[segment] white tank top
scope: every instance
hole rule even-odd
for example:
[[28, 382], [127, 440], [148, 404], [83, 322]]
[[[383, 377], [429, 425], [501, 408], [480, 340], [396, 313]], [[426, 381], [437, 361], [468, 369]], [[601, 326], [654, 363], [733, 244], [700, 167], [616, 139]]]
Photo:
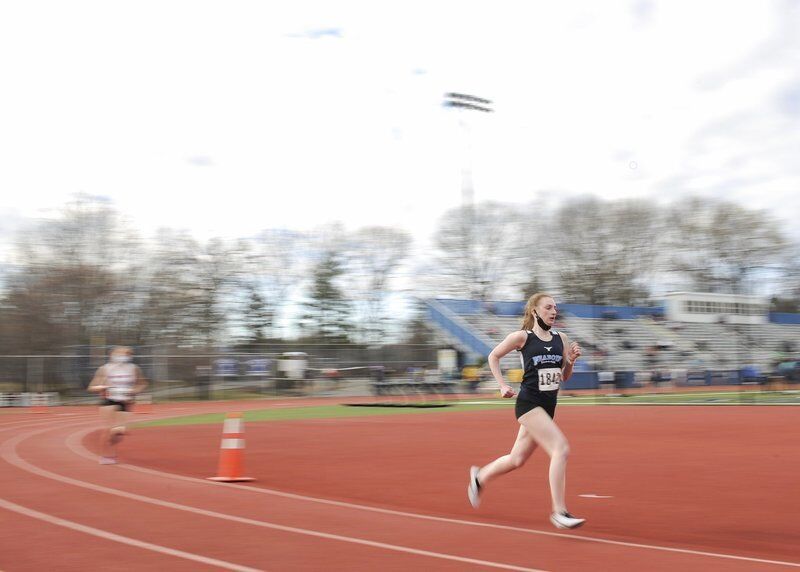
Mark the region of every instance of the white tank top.
[[114, 401], [128, 401], [132, 399], [134, 387], [136, 382], [136, 366], [131, 363], [109, 363], [104, 366], [108, 388], [106, 392], [107, 399]]

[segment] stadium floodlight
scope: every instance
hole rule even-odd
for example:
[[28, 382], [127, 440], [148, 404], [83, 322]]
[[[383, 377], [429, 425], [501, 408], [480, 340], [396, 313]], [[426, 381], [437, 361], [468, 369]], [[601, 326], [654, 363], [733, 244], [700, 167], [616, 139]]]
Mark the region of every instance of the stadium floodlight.
[[474, 191], [472, 179], [472, 173], [470, 145], [471, 134], [466, 117], [474, 116], [476, 112], [487, 113], [493, 112], [491, 100], [464, 93], [454, 92], [446, 92], [444, 96], [442, 106], [449, 108], [454, 108], [458, 113], [459, 124], [461, 128], [464, 146], [464, 155], [462, 171], [462, 211], [463, 237], [466, 243], [466, 248], [469, 258], [473, 260], [476, 255], [475, 250], [476, 239], [475, 234], [476, 215], [474, 201]]
[[494, 111], [492, 107], [493, 102], [488, 99], [469, 94], [457, 92], [445, 92], [443, 102], [443, 107], [455, 108], [458, 112], [459, 121], [465, 146], [464, 153], [464, 165], [462, 169], [462, 204], [471, 212], [473, 208], [474, 196], [474, 191], [472, 183], [472, 174], [470, 152], [470, 131], [465, 117], [473, 114], [468, 112], [492, 113]]
[[463, 109], [490, 113], [494, 111], [491, 107], [493, 101], [472, 95], [453, 92], [447, 92], [444, 96], [443, 106], [448, 107], [453, 107]]

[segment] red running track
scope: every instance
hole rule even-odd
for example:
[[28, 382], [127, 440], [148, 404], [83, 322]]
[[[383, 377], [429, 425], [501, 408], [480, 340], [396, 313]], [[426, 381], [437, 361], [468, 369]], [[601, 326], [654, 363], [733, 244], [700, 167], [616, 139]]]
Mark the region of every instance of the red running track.
[[[584, 529], [563, 533], [549, 526], [545, 456], [538, 451], [527, 466], [491, 484], [480, 510], [472, 511], [465, 499], [466, 467], [485, 462], [508, 449], [516, 433], [512, 412], [506, 410], [247, 424], [247, 473], [259, 479], [251, 485], [226, 485], [204, 480], [215, 469], [220, 426], [140, 428], [120, 448], [124, 465], [100, 466], [90, 451], [97, 422], [94, 409], [61, 410], [71, 415], [3, 416], [0, 420], [0, 525], [3, 531], [2, 570], [166, 569], [295, 570], [458, 570], [481, 569], [542, 570], [774, 570], [800, 567], [798, 527], [792, 520], [800, 511], [797, 409], [789, 407], [606, 407], [562, 407], [557, 418], [572, 444], [568, 488], [571, 510], [590, 518]], [[154, 417], [233, 408], [231, 402], [156, 409]], [[238, 404], [237, 409], [282, 405], [277, 402]], [[613, 498], [583, 498], [588, 492]]]

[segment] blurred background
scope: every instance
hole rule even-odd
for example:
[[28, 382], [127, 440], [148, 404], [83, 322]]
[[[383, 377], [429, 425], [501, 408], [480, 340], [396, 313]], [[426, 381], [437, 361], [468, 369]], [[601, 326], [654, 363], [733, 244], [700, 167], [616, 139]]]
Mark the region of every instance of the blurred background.
[[386, 383], [430, 382], [452, 390], [489, 388], [484, 362], [489, 349], [518, 325], [523, 303], [535, 291], [551, 292], [561, 308], [560, 326], [586, 348], [574, 388], [659, 383], [698, 385], [797, 380], [800, 354], [800, 163], [800, 7], [789, 0], [736, 6], [712, 1], [684, 4], [637, 0], [563, 6], [525, 3], [409, 2], [390, 7], [361, 2], [266, 4], [256, 2], [20, 3], [0, 6], [0, 190], [0, 390], [3, 405], [22, 404], [24, 393], [47, 392], [65, 402], [87, 399], [85, 387], [113, 344], [132, 345], [158, 399], [236, 395], [364, 393]]

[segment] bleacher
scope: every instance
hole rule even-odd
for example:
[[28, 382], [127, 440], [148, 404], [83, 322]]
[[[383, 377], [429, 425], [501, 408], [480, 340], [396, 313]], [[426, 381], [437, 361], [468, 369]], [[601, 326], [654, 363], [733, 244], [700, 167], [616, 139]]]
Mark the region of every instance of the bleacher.
[[[591, 360], [592, 354], [601, 349], [609, 356], [607, 367], [620, 370], [633, 370], [645, 368], [643, 348], [660, 344], [662, 348], [659, 353], [661, 360], [677, 361], [683, 345], [666, 337], [660, 338], [658, 332], [642, 321], [607, 320], [566, 316], [559, 319], [555, 329], [562, 329], [571, 339], [578, 341], [583, 347], [585, 359]], [[482, 332], [491, 337], [495, 344], [500, 342], [508, 333], [520, 328], [520, 318], [481, 313], [467, 317], [467, 322], [476, 330]], [[519, 367], [519, 358], [513, 354], [506, 357], [501, 365], [510, 368]]]
[[[747, 366], [756, 366], [763, 372], [772, 371], [778, 356], [788, 353], [800, 354], [800, 323], [759, 323], [747, 324], [679, 322], [666, 320], [657, 308], [615, 308], [562, 304], [556, 326], [584, 347], [583, 368], [596, 371], [691, 370], [739, 370]], [[469, 330], [469, 334], [484, 341], [482, 347], [493, 347], [509, 333], [519, 328], [523, 303], [485, 303], [463, 300], [437, 300], [437, 306], [443, 313], [456, 315], [459, 326]], [[449, 340], [466, 353], [485, 358], [483, 354], [464, 342], [443, 333], [443, 340]], [[519, 368], [519, 356], [512, 352], [500, 364], [506, 370]]]

